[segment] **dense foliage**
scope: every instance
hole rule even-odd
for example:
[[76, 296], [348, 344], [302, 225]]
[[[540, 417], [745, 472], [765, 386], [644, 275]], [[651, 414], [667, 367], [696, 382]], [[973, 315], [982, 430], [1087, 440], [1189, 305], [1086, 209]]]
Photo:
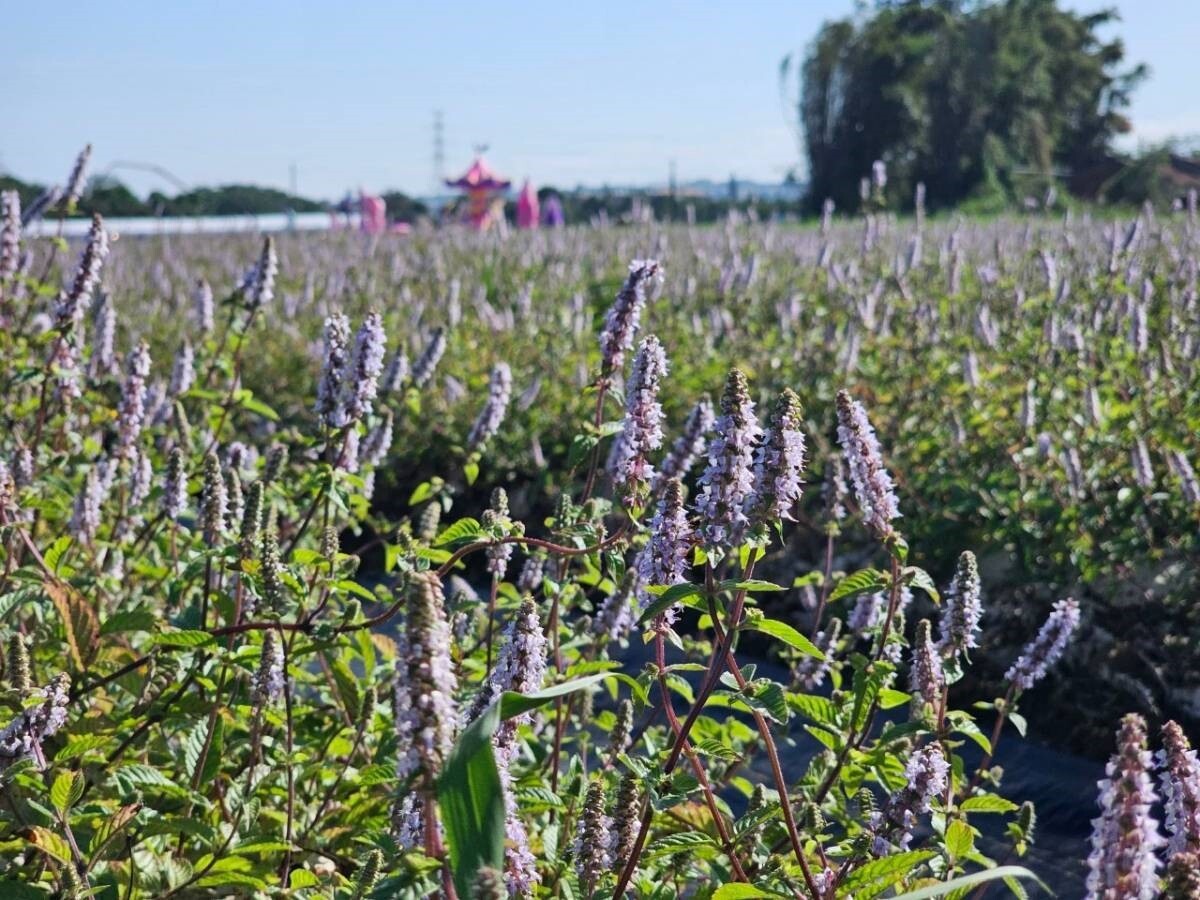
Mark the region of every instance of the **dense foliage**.
[[799, 111], [810, 175], [809, 198], [814, 209], [830, 197], [843, 209], [858, 208], [859, 182], [877, 158], [888, 164], [900, 198], [908, 199], [917, 181], [924, 181], [931, 205], [947, 208], [973, 196], [990, 195], [1018, 200], [1029, 193], [1039, 195], [1056, 169], [1081, 170], [1105, 159], [1113, 136], [1129, 129], [1123, 111], [1145, 67], [1122, 69], [1123, 47], [1119, 39], [1103, 40], [1101, 33], [1116, 17], [1110, 10], [1086, 15], [1061, 9], [1056, 0], [1002, 0], [969, 4], [958, 0], [880, 2], [870, 14], [827, 23], [817, 35], [797, 73], [802, 83]]
[[[1096, 580], [1152, 564], [1165, 593], [1194, 554], [1195, 452], [1195, 221], [1141, 219], [1127, 232], [1088, 223], [903, 232], [885, 219], [809, 234], [731, 222], [724, 230], [578, 230], [497, 239], [446, 232], [403, 243], [338, 236], [136, 242], [114, 240], [98, 218], [82, 248], [24, 241], [12, 194], [4, 196], [0, 268], [5, 429], [0, 441], [0, 619], [5, 648], [0, 705], [0, 894], [6, 897], [431, 896], [849, 897], [962, 895], [994, 880], [1020, 897], [1035, 811], [1003, 797], [991, 754], [1009, 728], [1021, 729], [1075, 635], [1115, 613], [1090, 597], [1078, 604], [1052, 583], [1015, 625], [993, 699], [970, 706], [969, 662], [989, 644], [987, 549], [1030, 566], [1088, 567]], [[1089, 896], [1155, 896], [1162, 875], [1181, 898], [1200, 842], [1200, 773], [1182, 729], [1169, 722], [1155, 757], [1142, 718], [1124, 718], [1096, 822]], [[996, 815], [1006, 823], [999, 855], [983, 851], [980, 828]], [[746, 661], [752, 642], [765, 642], [782, 666]], [[616, 257], [656, 254], [613, 279]], [[946, 553], [945, 575], [918, 564]]]

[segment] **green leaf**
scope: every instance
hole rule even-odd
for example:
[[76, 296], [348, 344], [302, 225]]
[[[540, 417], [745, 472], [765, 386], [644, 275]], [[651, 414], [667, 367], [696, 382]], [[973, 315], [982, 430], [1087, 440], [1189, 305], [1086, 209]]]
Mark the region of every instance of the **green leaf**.
[[455, 522], [440, 532], [433, 542], [433, 546], [440, 547], [463, 542], [464, 538], [474, 539], [482, 533], [481, 524], [474, 518], [466, 517]]
[[101, 626], [100, 635], [140, 631], [149, 632], [155, 630], [160, 620], [148, 608], [118, 612], [107, 618]]
[[154, 645], [158, 645], [197, 648], [214, 642], [212, 636], [203, 630], [170, 630], [153, 635], [149, 642]]
[[955, 860], [963, 859], [973, 850], [975, 837], [973, 830], [967, 822], [959, 819], [950, 823], [946, 830], [945, 843], [947, 850]]
[[502, 694], [499, 705], [499, 714], [501, 719], [507, 720], [530, 710], [540, 707], [553, 700], [584, 689], [607, 679], [616, 677], [616, 673], [604, 672], [565, 682], [540, 691], [524, 694], [508, 691]]
[[1044, 888], [1044, 883], [1033, 873], [1024, 867], [1016, 866], [1001, 866], [996, 868], [974, 873], [925, 887], [899, 896], [894, 900], [923, 900], [944, 895], [965, 888], [999, 879], [1020, 878], [1031, 879]]
[[499, 704], [493, 704], [460, 735], [446, 763], [437, 784], [437, 800], [444, 828], [453, 877], [459, 896], [468, 897], [478, 870], [483, 867], [501, 868], [503, 864], [505, 809], [501, 785], [493, 751], [492, 737], [501, 720]]
[[82, 793], [83, 787], [83, 779], [75, 772], [63, 772], [56, 777], [51, 787], [49, 796], [53, 806], [64, 818], [73, 804], [78, 800]]
[[414, 506], [428, 499], [434, 493], [434, 488], [431, 482], [421, 482], [413, 491], [408, 500], [408, 506]]
[[1027, 730], [1027, 722], [1024, 716], [1014, 711], [1008, 714], [1008, 718], [1021, 736], [1025, 738]]
[[739, 581], [728, 581], [722, 582], [720, 586], [723, 590], [736, 591], [759, 592], [781, 592], [786, 590], [786, 588], [768, 581], [757, 579]]
[[645, 609], [639, 618], [637, 624], [641, 625], [653, 619], [669, 608], [687, 597], [698, 596], [703, 592], [700, 586], [688, 583], [684, 583], [670, 586], [665, 590], [651, 603]]
[[994, 794], [986, 794], [965, 799], [959, 808], [965, 812], [994, 813], [1007, 813], [1019, 809], [1018, 805], [1004, 798]]
[[743, 883], [731, 883], [720, 886], [712, 895], [712, 900], [754, 900], [754, 898], [777, 898], [786, 897], [787, 895], [774, 892]]
[[856, 899], [861, 898], [865, 900], [877, 896], [908, 875], [924, 862], [936, 855], [933, 851], [921, 850], [902, 852], [868, 862], [852, 872], [843, 883], [841, 887], [846, 896], [853, 894]]
[[46, 828], [39, 826], [33, 826], [25, 831], [24, 835], [27, 841], [48, 855], [63, 863], [72, 864], [71, 850], [65, 838]]
[[802, 653], [820, 660], [824, 659], [823, 653], [806, 637], [790, 625], [778, 620], [759, 617], [750, 617], [742, 627], [746, 630], [758, 631], [770, 635]]
[[89, 849], [89, 862], [93, 865], [106, 848], [117, 835], [135, 818], [143, 806], [139, 803], [132, 803], [123, 807], [106, 820], [97, 828], [92, 837]]
[[888, 586], [889, 577], [886, 573], [872, 568], [868, 568], [854, 573], [841, 579], [830, 595], [828, 602], [832, 603], [842, 599], [865, 593], [877, 592]]
[[903, 570], [902, 577], [907, 584], [922, 590], [930, 597], [935, 604], [940, 604], [940, 595], [929, 573], [918, 567], [908, 567]]

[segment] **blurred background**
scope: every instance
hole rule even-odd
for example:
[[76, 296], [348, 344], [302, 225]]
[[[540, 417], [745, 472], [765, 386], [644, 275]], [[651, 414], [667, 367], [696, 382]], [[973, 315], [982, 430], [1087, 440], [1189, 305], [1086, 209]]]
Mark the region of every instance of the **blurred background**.
[[20, 189], [26, 202], [61, 175], [62, 162], [89, 140], [96, 148], [90, 191], [79, 210], [116, 216], [357, 211], [362, 195], [384, 199], [388, 224], [468, 215], [459, 180], [481, 156], [512, 221], [524, 184], [543, 201], [556, 195], [568, 220], [628, 214], [639, 197], [661, 218], [720, 218], [729, 206], [753, 202], [780, 216], [814, 214], [828, 196], [847, 213], [859, 204], [859, 180], [877, 158], [886, 162], [896, 205], [911, 204], [913, 183], [923, 177], [931, 210], [959, 207], [986, 213], [1045, 201], [1047, 193], [1113, 204], [1168, 202], [1200, 182], [1200, 109], [1193, 90], [1200, 21], [1191, 0], [1098, 3], [1019, 0], [1004, 2], [762, 2], [728, 5], [610, 3], [574, 9], [555, 3], [430, 5], [286, 3], [272, 0], [255, 4], [126, 2], [73, 8], [67, 34], [59, 12], [40, 4], [9, 4], [5, 89], [1, 94], [0, 183]]

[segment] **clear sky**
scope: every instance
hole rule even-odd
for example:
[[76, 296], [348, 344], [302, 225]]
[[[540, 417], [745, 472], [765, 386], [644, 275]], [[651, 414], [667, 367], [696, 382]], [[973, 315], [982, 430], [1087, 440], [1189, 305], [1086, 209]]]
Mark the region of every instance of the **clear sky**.
[[[304, 0], [151, 0], [61, 4], [0, 0], [6, 34], [0, 102], [0, 169], [42, 183], [62, 181], [79, 145], [95, 144], [95, 172], [125, 160], [160, 164], [191, 185], [243, 182], [288, 187], [290, 163], [296, 164], [301, 194], [331, 198], [357, 186], [428, 193], [433, 183], [433, 110], [444, 111], [446, 168], [452, 175], [467, 166], [475, 143], [489, 143], [488, 158], [503, 175], [563, 186], [665, 182], [671, 159], [681, 181], [696, 178], [778, 180], [800, 160], [793, 122], [780, 100], [778, 65], [784, 54], [803, 50], [823, 20], [850, 13], [853, 0], [712, 2], [494, 3], [308, 2]], [[1200, 134], [1200, 0], [1118, 0], [1129, 57], [1152, 65], [1151, 79], [1138, 91], [1132, 113], [1137, 139]], [[156, 176], [124, 170], [115, 173], [139, 191], [174, 188]], [[1105, 1], [1068, 0], [1073, 8], [1090, 11]]]

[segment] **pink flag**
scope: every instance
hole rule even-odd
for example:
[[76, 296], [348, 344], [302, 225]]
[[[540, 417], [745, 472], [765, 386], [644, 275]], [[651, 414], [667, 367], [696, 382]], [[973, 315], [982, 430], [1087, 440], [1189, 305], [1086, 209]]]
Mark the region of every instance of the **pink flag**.
[[517, 226], [522, 229], [536, 229], [539, 224], [539, 203], [537, 194], [530, 181], [526, 180], [521, 190], [517, 203]]

